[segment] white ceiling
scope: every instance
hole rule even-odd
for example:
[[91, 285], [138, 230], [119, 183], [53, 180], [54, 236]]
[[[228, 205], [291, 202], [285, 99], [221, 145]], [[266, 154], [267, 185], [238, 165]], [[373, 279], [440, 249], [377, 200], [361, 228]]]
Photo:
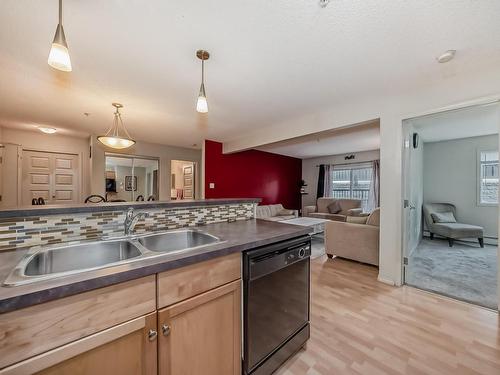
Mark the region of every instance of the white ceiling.
[[[199, 145], [204, 138], [226, 141], [240, 138], [278, 122], [318, 111], [338, 101], [356, 101], [360, 95], [395, 95], [433, 82], [437, 78], [500, 65], [500, 0], [415, 0], [411, 1], [375, 0], [332, 0], [326, 8], [319, 8], [317, 0], [190, 0], [126, 0], [65, 0], [64, 24], [74, 71], [68, 74], [52, 70], [46, 62], [57, 19], [57, 0], [1, 0], [0, 8], [0, 125], [14, 127], [40, 124], [74, 131], [101, 134], [112, 122], [112, 101], [124, 103], [123, 119], [133, 137], [139, 140], [183, 146]], [[210, 109], [208, 116], [197, 114], [194, 109], [200, 81], [200, 66], [194, 52], [201, 48], [207, 49], [212, 55], [206, 66], [206, 86]], [[450, 48], [458, 50], [455, 60], [447, 64], [436, 64], [435, 57]]]
[[410, 120], [421, 139], [425, 142], [433, 142], [495, 134], [499, 134], [500, 122], [500, 109], [498, 103], [488, 105], [478, 106], [420, 117]]
[[373, 150], [378, 150], [380, 147], [380, 137], [379, 120], [364, 124], [312, 134], [283, 141], [263, 146], [258, 148], [259, 150], [304, 159], [322, 156], [350, 153]]

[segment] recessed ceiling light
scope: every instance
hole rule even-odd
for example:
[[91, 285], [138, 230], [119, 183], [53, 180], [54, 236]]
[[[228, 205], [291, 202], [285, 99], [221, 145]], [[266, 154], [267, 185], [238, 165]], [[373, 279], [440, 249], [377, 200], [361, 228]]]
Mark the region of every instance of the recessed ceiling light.
[[53, 134], [57, 132], [57, 129], [50, 127], [38, 127], [39, 130], [44, 133], [49, 134]]
[[436, 58], [439, 63], [446, 63], [452, 60], [454, 57], [456, 53], [456, 50], [448, 50]]
[[324, 8], [329, 4], [330, 0], [319, 0], [319, 6], [323, 8]]

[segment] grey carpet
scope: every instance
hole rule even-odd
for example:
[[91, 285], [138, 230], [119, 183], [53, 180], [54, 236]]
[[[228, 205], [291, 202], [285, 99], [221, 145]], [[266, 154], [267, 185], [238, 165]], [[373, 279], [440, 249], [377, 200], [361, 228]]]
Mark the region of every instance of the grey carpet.
[[432, 240], [424, 238], [412, 254], [408, 262], [406, 282], [410, 285], [490, 308], [497, 309], [497, 246], [485, 245], [485, 248], [480, 248], [478, 244], [462, 242], [455, 242], [454, 246], [450, 248], [447, 241], [439, 239]]
[[314, 259], [319, 257], [325, 254], [324, 238], [323, 234], [316, 234], [318, 235], [314, 235], [311, 239], [311, 259]]

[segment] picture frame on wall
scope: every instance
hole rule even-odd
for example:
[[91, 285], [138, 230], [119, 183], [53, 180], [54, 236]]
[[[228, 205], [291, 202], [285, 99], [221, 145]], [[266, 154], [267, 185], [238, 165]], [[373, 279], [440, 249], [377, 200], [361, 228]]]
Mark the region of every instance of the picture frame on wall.
[[[125, 191], [137, 191], [137, 176], [129, 176], [125, 176]], [[133, 177], [133, 179], [131, 178]]]

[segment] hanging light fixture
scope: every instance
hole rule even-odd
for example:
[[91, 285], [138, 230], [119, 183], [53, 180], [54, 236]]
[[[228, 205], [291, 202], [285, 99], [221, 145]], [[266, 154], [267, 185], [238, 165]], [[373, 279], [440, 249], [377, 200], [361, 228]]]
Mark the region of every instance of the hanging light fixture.
[[59, 20], [48, 58], [48, 64], [52, 67], [59, 70], [67, 72], [73, 71], [72, 70], [71, 62], [62, 22], [62, 0], [59, 0]]
[[123, 124], [119, 110], [123, 105], [119, 103], [111, 103], [115, 108], [113, 124], [105, 135], [97, 137], [97, 140], [106, 146], [116, 149], [124, 149], [133, 145], [137, 142], [132, 139]]
[[202, 50], [198, 50], [196, 53], [197, 57], [202, 61], [202, 80], [196, 107], [197, 112], [202, 113], [207, 113], [208, 111], [208, 104], [205, 91], [204, 82], [204, 61], [209, 59], [210, 55], [208, 51]]

